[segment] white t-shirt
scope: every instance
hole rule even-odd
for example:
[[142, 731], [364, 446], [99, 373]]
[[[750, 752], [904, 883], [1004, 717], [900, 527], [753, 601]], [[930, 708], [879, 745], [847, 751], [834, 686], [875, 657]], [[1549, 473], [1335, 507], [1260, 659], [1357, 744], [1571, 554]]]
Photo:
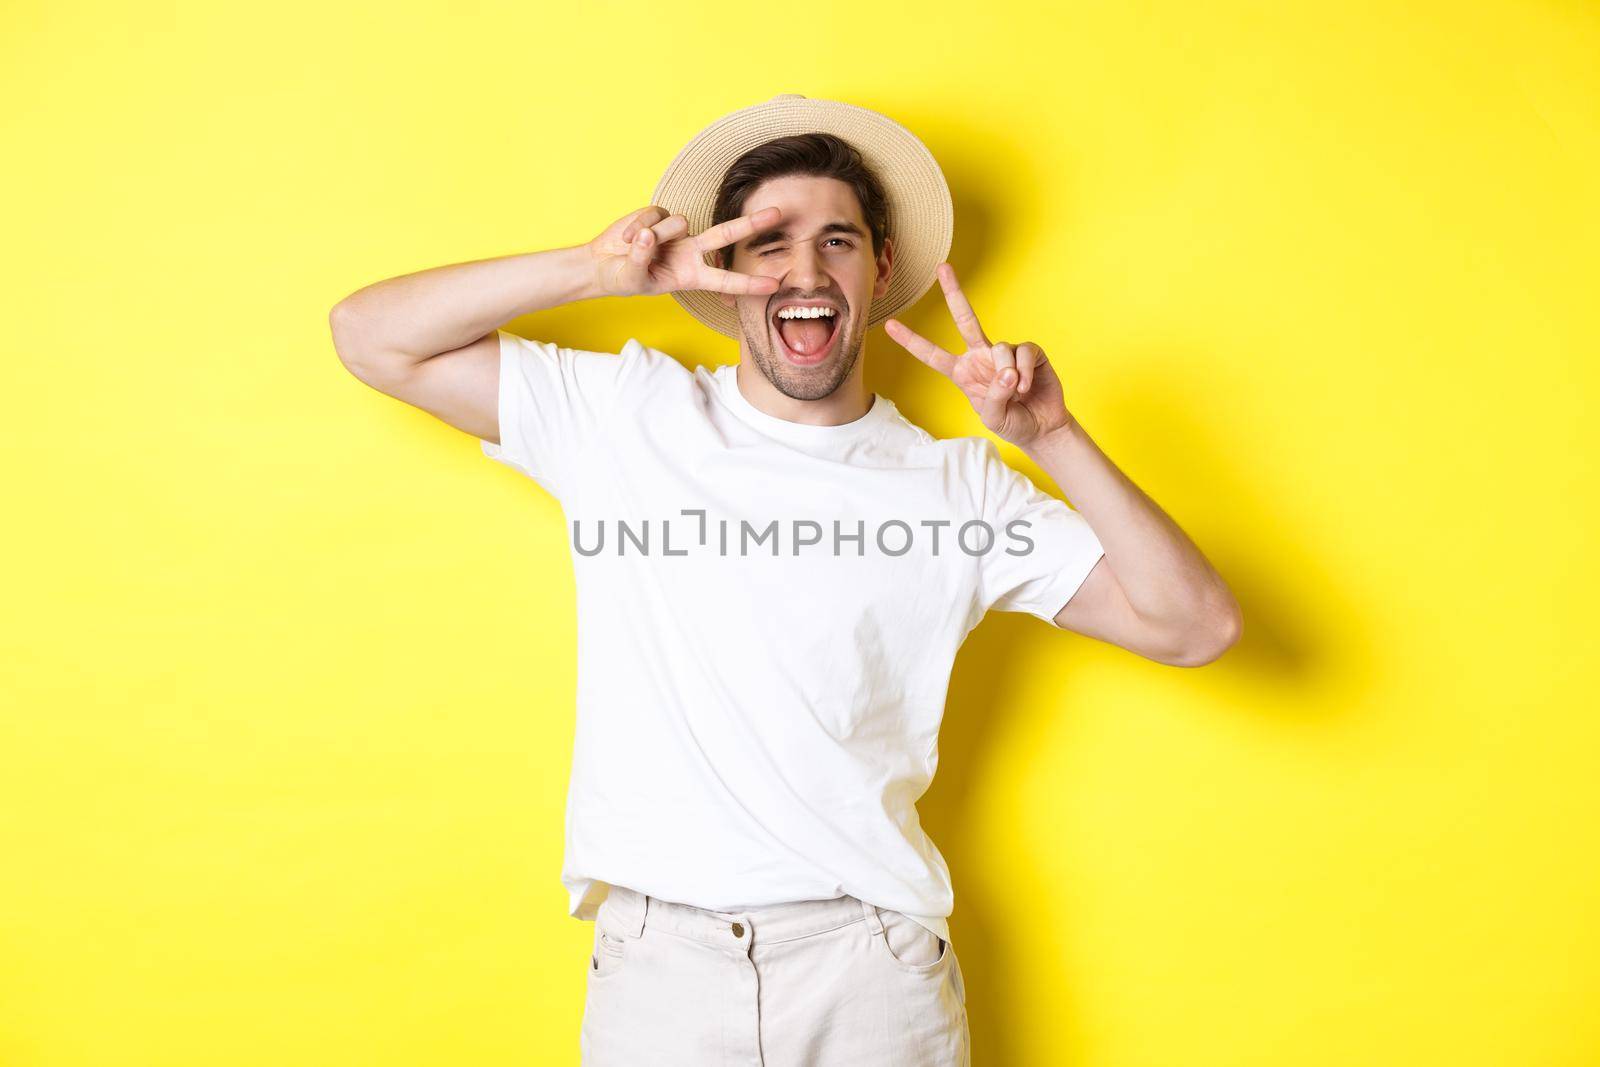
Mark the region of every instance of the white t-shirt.
[[934, 439], [879, 394], [864, 417], [839, 426], [806, 426], [762, 413], [738, 389], [733, 365], [691, 370], [631, 338], [618, 355], [568, 349], [500, 332], [499, 445], [481, 441], [483, 453], [528, 475], [557, 497], [566, 516], [577, 594], [578, 703], [562, 875], [574, 917], [591, 920], [612, 885], [703, 908], [726, 910], [848, 894], [906, 914], [947, 940], [954, 895], [946, 862], [919, 824], [915, 803], [931, 783], [953, 657], [989, 609], [1026, 612], [1051, 622], [1104, 553], [1086, 520], [1006, 465], [988, 438]]

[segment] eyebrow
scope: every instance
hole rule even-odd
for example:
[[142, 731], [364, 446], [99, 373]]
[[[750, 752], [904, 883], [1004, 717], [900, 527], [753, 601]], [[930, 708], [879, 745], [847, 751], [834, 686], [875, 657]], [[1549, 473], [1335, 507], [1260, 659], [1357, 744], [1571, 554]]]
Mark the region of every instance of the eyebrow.
[[[747, 240], [744, 247], [748, 252], [775, 242], [789, 239], [790, 235], [788, 229], [778, 229], [757, 235]], [[863, 239], [866, 235], [859, 226], [845, 220], [835, 220], [825, 225], [817, 232], [818, 237], [833, 233], [847, 233]]]

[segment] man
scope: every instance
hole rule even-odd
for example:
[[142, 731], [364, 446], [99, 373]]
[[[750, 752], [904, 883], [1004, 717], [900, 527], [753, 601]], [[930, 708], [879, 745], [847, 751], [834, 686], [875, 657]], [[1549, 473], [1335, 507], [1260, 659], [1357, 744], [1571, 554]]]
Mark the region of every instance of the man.
[[[481, 438], [485, 454], [528, 475], [558, 497], [572, 526], [579, 607], [579, 703], [562, 875], [574, 916], [597, 921], [580, 1042], [585, 1064], [961, 1064], [969, 1059], [964, 983], [947, 928], [954, 897], [945, 861], [919, 826], [914, 803], [931, 782], [950, 669], [959, 645], [989, 609], [1021, 611], [1174, 666], [1211, 662], [1238, 637], [1240, 612], [1227, 587], [1180, 529], [1114, 467], [1065, 407], [1061, 379], [1039, 344], [991, 341], [948, 266], [951, 202], [939, 167], [915, 136], [881, 115], [845, 104], [788, 95], [720, 119], [688, 144], [662, 180], [651, 206], [626, 214], [585, 245], [438, 268], [368, 286], [335, 307], [331, 327], [341, 360], [363, 381]], [[614, 355], [524, 340], [498, 328], [516, 317], [585, 297], [672, 293], [696, 318], [739, 341], [739, 364], [694, 371], [632, 338]], [[867, 328], [883, 322], [892, 339], [961, 387], [988, 429], [1027, 452], [1080, 506], [1075, 512], [1005, 465], [989, 438], [934, 439], [864, 387], [862, 353]], [[938, 279], [966, 350], [957, 356], [890, 318]]]

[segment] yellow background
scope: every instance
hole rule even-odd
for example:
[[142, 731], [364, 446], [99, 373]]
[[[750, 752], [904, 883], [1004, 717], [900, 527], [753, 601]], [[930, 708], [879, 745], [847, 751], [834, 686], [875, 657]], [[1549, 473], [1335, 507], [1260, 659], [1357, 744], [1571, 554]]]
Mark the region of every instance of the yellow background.
[[[1068, 403], [1114, 460], [1194, 537], [1243, 602], [1245, 638], [1214, 666], [1175, 670], [1017, 616], [991, 616], [963, 649], [954, 677], [938, 779], [920, 808], [956, 879], [953, 933], [966, 976], [977, 1063], [1111, 1067], [1586, 1064], [1600, 1062], [1600, 892], [1595, 533], [1600, 16], [1595, 4], [1212, 4], [812, 6], [44, 4], [7, 3], [0, 40], [4, 143], [3, 372], [6, 602], [0, 636], [0, 1059], [2, 1067], [575, 1063], [591, 928], [568, 917], [558, 878], [574, 683], [572, 579], [559, 507], [533, 483], [480, 456], [476, 441], [359, 383], [338, 364], [326, 326], [330, 305], [365, 283], [429, 266], [579, 242], [645, 200], [678, 147], [717, 115], [788, 91], [881, 109], [919, 132], [945, 167], [957, 201], [954, 261], [992, 337], [1041, 342], [1067, 378]], [[737, 350], [661, 298], [572, 306], [513, 323], [516, 333], [614, 351], [634, 335], [692, 364], [733, 361]], [[876, 332], [869, 341], [869, 384], [938, 436], [983, 433], [964, 398]], [[935, 292], [905, 318], [937, 339], [955, 336]]]

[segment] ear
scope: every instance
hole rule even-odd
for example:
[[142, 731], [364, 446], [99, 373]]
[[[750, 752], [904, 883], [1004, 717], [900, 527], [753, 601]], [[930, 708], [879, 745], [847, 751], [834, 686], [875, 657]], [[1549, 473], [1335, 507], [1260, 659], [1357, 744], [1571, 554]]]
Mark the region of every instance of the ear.
[[892, 275], [894, 246], [892, 238], [886, 237], [883, 248], [877, 260], [877, 276], [873, 291], [874, 299], [882, 298], [886, 292]]

